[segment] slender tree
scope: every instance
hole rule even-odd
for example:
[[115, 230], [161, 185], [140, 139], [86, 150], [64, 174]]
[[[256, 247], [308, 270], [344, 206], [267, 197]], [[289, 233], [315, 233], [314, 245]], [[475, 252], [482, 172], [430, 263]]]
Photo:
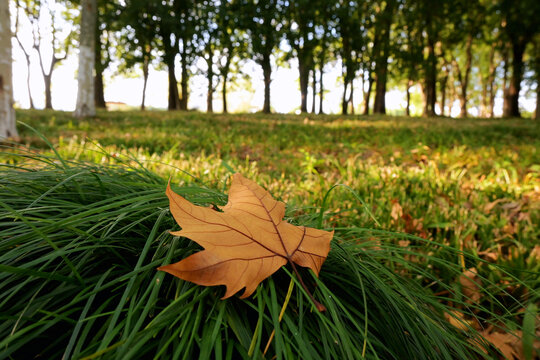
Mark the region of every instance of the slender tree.
[[240, 20], [239, 22], [240, 28], [247, 33], [249, 40], [249, 47], [248, 52], [253, 60], [262, 67], [264, 82], [264, 101], [262, 113], [271, 113], [270, 98], [270, 87], [272, 79], [272, 65], [271, 60], [274, 52], [282, 38], [284, 29], [283, 20], [283, 2], [279, 0], [241, 0], [233, 1], [234, 8], [238, 11]]
[[97, 12], [97, 0], [81, 0], [81, 22], [79, 46], [78, 88], [76, 108], [74, 114], [75, 117], [79, 118], [95, 116], [96, 112], [95, 107], [95, 101], [94, 80], [93, 76], [95, 56], [95, 31]]
[[[32, 47], [37, 53], [40, 67], [45, 87], [45, 109], [52, 109], [52, 79], [54, 70], [61, 62], [67, 58], [71, 44], [72, 37], [71, 33], [66, 37], [63, 40], [60, 35], [61, 30], [59, 26], [61, 16], [59, 8], [61, 5], [52, 0], [18, 0], [16, 3], [17, 7], [25, 12], [31, 25], [33, 41]], [[71, 21], [75, 20], [68, 17], [64, 20]], [[49, 57], [45, 58], [45, 53], [50, 53]], [[65, 12], [65, 16], [69, 16], [70, 12]], [[43, 51], [48, 47], [52, 51]], [[50, 23], [49, 29], [44, 28]], [[66, 3], [64, 6], [70, 5]]]
[[373, 112], [382, 114], [386, 113], [385, 97], [386, 93], [388, 74], [388, 59], [390, 55], [390, 35], [393, 19], [397, 6], [397, 1], [393, 0], [388, 0], [384, 2], [384, 8], [378, 12], [377, 20], [375, 24], [376, 28], [376, 37], [378, 44], [378, 52], [374, 54], [375, 66], [376, 87]]
[[12, 72], [11, 21], [9, 7], [9, 1], [0, 1], [0, 140], [8, 138], [14, 138], [18, 136], [16, 128], [15, 117], [15, 112], [13, 108]]
[[518, 1], [506, 0], [499, 0], [496, 6], [496, 10], [500, 11], [502, 15], [501, 20], [501, 28], [505, 38], [509, 43], [509, 50], [512, 56], [510, 84], [505, 92], [503, 116], [508, 117], [520, 117], [519, 102], [519, 96], [521, 89], [521, 83], [523, 79], [524, 65], [523, 57], [527, 46], [532, 39], [540, 30], [540, 21], [538, 21], [538, 14], [540, 14], [540, 2], [535, 0], [522, 0]]
[[18, 0], [14, 3], [16, 4], [15, 23], [15, 33], [14, 35], [17, 42], [25, 57], [27, 67], [27, 71], [26, 82], [30, 109], [35, 109], [35, 107], [31, 90], [30, 78], [31, 74], [31, 63], [30, 59], [31, 57], [32, 47], [27, 48], [23, 43], [20, 36], [20, 28], [19, 23], [20, 25], [21, 12], [25, 12], [22, 6]]

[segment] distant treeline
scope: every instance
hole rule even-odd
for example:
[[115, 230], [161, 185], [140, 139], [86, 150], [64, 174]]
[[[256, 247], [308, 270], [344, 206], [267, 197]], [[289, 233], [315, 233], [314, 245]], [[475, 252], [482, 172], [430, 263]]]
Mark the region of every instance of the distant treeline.
[[[169, 109], [187, 110], [190, 78], [196, 72], [204, 74], [208, 80], [207, 110], [212, 113], [214, 92], [221, 92], [223, 111], [227, 112], [227, 86], [238, 77], [245, 60], [250, 59], [261, 67], [265, 86], [263, 112], [271, 112], [270, 85], [274, 68], [293, 58], [297, 60], [301, 96], [298, 101], [302, 112], [323, 113], [325, 64], [341, 65], [342, 83], [342, 111], [345, 115], [361, 108], [363, 113], [386, 113], [385, 97], [387, 89], [398, 87], [405, 90], [407, 95], [406, 114], [410, 114], [411, 88], [419, 84], [423, 95], [423, 112], [426, 116], [448, 115], [453, 103], [458, 99], [462, 116], [468, 116], [468, 107], [476, 107], [480, 116], [493, 118], [495, 98], [500, 95], [504, 100], [503, 115], [509, 117], [520, 116], [519, 97], [523, 82], [529, 82], [529, 89], [536, 89], [537, 109], [540, 90], [540, 0], [373, 0], [359, 1], [327, 0], [202, 0], [97, 0], [95, 32], [82, 31], [81, 41], [87, 36], [95, 35], [94, 93], [96, 106], [105, 107], [103, 73], [113, 60], [119, 63], [118, 72], [142, 74], [145, 90], [150, 66], [168, 71]], [[86, 4], [96, 0], [64, 1], [41, 0], [16, 0], [17, 22], [23, 15], [36, 25], [45, 10], [61, 6], [61, 11], [50, 12], [55, 53], [50, 69], [43, 69], [47, 95], [46, 107], [51, 107], [50, 86], [52, 71], [76, 42], [72, 35], [81, 24], [79, 9], [84, 13]], [[60, 42], [60, 30], [54, 24], [67, 23], [71, 28]], [[354, 91], [362, 91], [362, 104], [353, 104]], [[34, 31], [35, 49], [39, 50], [40, 33]], [[145, 106], [144, 89], [141, 108]]]

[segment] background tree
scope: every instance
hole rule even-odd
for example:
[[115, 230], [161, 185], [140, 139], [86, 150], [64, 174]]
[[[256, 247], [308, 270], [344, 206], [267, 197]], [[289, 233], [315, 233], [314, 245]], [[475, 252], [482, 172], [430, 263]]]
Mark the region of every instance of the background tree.
[[362, 56], [366, 49], [366, 32], [368, 28], [367, 17], [363, 16], [365, 8], [361, 7], [362, 3], [346, 2], [336, 4], [334, 15], [334, 21], [337, 38], [341, 46], [336, 46], [336, 55], [340, 58], [343, 81], [342, 108], [342, 113], [345, 114], [349, 113], [349, 107], [354, 113], [354, 106], [353, 102], [354, 90], [353, 82], [363, 61]]
[[509, 44], [509, 50], [512, 57], [511, 68], [512, 72], [509, 86], [505, 93], [504, 103], [505, 102], [503, 117], [520, 117], [519, 100], [519, 95], [523, 78], [524, 64], [523, 56], [529, 43], [540, 30], [540, 22], [537, 15], [540, 14], [540, 2], [533, 0], [523, 0], [519, 1], [505, 0], [499, 0], [496, 4], [494, 11], [500, 11], [501, 17], [501, 27], [504, 38]]
[[35, 109], [34, 101], [32, 96], [30, 79], [31, 71], [31, 54], [33, 49], [32, 44], [28, 47], [26, 47], [21, 39], [20, 32], [20, 25], [21, 13], [24, 13], [24, 9], [18, 0], [14, 3], [16, 4], [15, 21], [15, 31], [14, 36], [17, 42], [25, 57], [27, 68], [26, 84], [29, 101], [30, 109]]
[[386, 114], [386, 106], [385, 101], [388, 73], [388, 61], [391, 51], [390, 47], [391, 31], [394, 16], [398, 5], [396, 0], [388, 0], [376, 4], [377, 12], [375, 26], [375, 46], [376, 52], [374, 53], [375, 69], [375, 78], [376, 86], [373, 113]]
[[216, 17], [217, 28], [218, 30], [217, 35], [219, 39], [219, 53], [217, 63], [218, 72], [220, 77], [221, 87], [222, 106], [224, 114], [228, 112], [227, 93], [228, 84], [233, 78], [233, 69], [238, 63], [240, 57], [246, 57], [246, 44], [241, 34], [238, 17], [230, 1], [220, 1]]
[[[315, 50], [318, 43], [316, 29], [319, 25], [318, 21], [322, 19], [318, 14], [325, 1], [298, 0], [286, 3], [285, 12], [285, 17], [286, 26], [284, 30], [285, 35], [292, 49], [291, 55], [296, 56], [298, 63], [300, 91], [301, 95], [300, 112], [307, 112], [307, 105], [309, 81], [309, 75], [314, 71], [315, 59]], [[313, 94], [316, 93], [314, 88]]]
[[118, 43], [116, 57], [120, 59], [119, 71], [123, 73], [135, 72], [140, 69], [142, 72], [143, 85], [140, 109], [145, 111], [146, 91], [148, 81], [150, 66], [155, 57], [155, 51], [157, 44], [156, 22], [151, 11], [152, 8], [148, 6], [148, 2], [140, 0], [129, 0], [126, 5], [118, 10], [119, 15], [114, 27]]
[[101, 0], [97, 0], [97, 18], [95, 30], [95, 71], [94, 78], [95, 106], [98, 108], [106, 108], [106, 103], [104, 93], [104, 88], [103, 73], [108, 67], [112, 60], [111, 51], [119, 46], [113, 46], [113, 39], [114, 29], [120, 27], [117, 23], [122, 14], [117, 6], [112, 2]]
[[278, 46], [282, 38], [284, 29], [283, 20], [283, 5], [281, 1], [277, 0], [263, 0], [259, 1], [253, 0], [233, 0], [234, 9], [236, 10], [239, 17], [239, 22], [240, 28], [246, 32], [249, 39], [249, 48], [248, 52], [253, 60], [262, 68], [264, 80], [264, 103], [262, 113], [270, 113], [270, 89], [272, 74], [272, 69], [271, 58], [274, 51]]
[[[66, 59], [72, 42], [72, 27], [70, 30], [59, 27], [62, 19], [69, 22], [74, 22], [73, 14], [70, 10], [71, 3], [67, 2], [60, 4], [53, 0], [16, 0], [17, 9], [23, 11], [26, 15], [31, 25], [33, 42], [32, 47], [36, 52], [38, 57], [45, 88], [45, 109], [52, 109], [52, 94], [51, 90], [53, 73], [57, 65], [62, 61]], [[46, 54], [49, 54], [48, 58], [44, 58]], [[64, 9], [62, 12], [62, 5]]]
[[81, 23], [79, 40], [78, 85], [77, 101], [74, 116], [79, 118], [86, 117], [95, 116], [94, 80], [93, 76], [95, 56], [95, 32], [97, 12], [97, 0], [81, 0]]
[[9, 7], [9, 2], [5, 1], [0, 1], [0, 140], [18, 136], [15, 123], [15, 112], [13, 108], [12, 73], [12, 64], [11, 25], [11, 21]]

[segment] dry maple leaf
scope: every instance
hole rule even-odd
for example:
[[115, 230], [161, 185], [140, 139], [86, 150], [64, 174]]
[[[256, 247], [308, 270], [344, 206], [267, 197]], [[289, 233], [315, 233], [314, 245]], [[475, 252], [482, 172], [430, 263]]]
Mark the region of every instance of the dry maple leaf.
[[[310, 268], [318, 275], [322, 265], [328, 254], [333, 233], [312, 228], [295, 226], [282, 220], [285, 213], [285, 204], [273, 199], [269, 193], [254, 182], [245, 178], [240, 174], [234, 174], [229, 193], [229, 199], [222, 212], [195, 205], [172, 191], [169, 183], [166, 193], [170, 201], [170, 211], [182, 230], [171, 234], [190, 238], [205, 249], [174, 264], [163, 266], [157, 269], [167, 272], [180, 278], [203, 286], [226, 285], [225, 299], [245, 288], [241, 298], [246, 298], [254, 292], [258, 284], [289, 262], [298, 276], [295, 264]], [[324, 310], [323, 306], [315, 302], [319, 310]], [[303, 280], [299, 279], [304, 288]]]

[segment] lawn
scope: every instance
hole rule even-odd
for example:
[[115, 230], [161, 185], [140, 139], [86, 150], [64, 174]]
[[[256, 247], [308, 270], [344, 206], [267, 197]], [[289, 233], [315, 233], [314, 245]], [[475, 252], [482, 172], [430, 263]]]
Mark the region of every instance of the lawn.
[[[114, 235], [112, 244], [126, 254], [126, 265], [152, 270], [150, 265], [138, 260], [149, 232], [156, 232], [152, 241], [171, 242], [156, 224], [173, 228], [169, 215], [155, 215], [167, 205], [162, 192], [167, 178], [194, 202], [223, 204], [230, 174], [237, 171], [260, 184], [287, 204], [286, 217], [293, 223], [337, 230], [327, 274], [323, 265], [322, 282], [339, 283], [338, 273], [347, 279], [347, 269], [339, 268], [339, 259], [370, 256], [369, 266], [359, 272], [372, 284], [382, 277], [392, 282], [392, 275], [411, 282], [438, 297], [435, 303], [419, 294], [420, 313], [441, 312], [451, 323], [490, 335], [496, 327], [502, 334], [519, 328], [539, 297], [540, 247], [538, 240], [540, 233], [540, 124], [520, 119], [486, 119], [408, 118], [378, 116], [232, 115], [171, 112], [100, 112], [96, 119], [79, 121], [64, 112], [18, 111], [19, 128], [22, 145], [5, 147], [0, 158], [10, 168], [30, 169], [44, 167], [41, 183], [32, 185], [32, 171], [18, 177], [11, 172], [11, 180], [0, 182], [5, 215], [37, 227], [54, 239], [63, 239], [62, 228], [52, 221], [41, 229], [35, 222], [47, 212], [41, 209], [24, 220], [17, 206], [30, 210], [50, 192], [62, 206], [51, 218], [59, 220], [71, 213], [66, 199], [62, 198], [60, 183], [81, 198], [78, 204], [106, 204], [103, 194], [129, 196], [145, 205], [138, 208], [123, 198], [131, 213], [106, 205], [119, 220], [105, 229], [101, 218], [91, 212], [86, 225], [79, 215], [76, 228], [86, 235], [99, 228], [101, 236]], [[176, 292], [175, 303], [186, 294], [214, 304], [210, 312], [214, 331], [202, 328], [197, 348], [204, 349], [213, 333], [232, 335], [220, 327], [225, 317], [240, 346], [222, 352], [252, 357], [254, 348], [263, 350], [271, 327], [275, 328], [279, 309], [269, 308], [268, 319], [260, 315], [276, 294], [287, 292], [288, 281], [276, 290], [273, 281], [250, 304], [260, 317], [253, 320], [231, 312], [207, 297], [216, 295], [190, 287], [169, 288], [168, 294]], [[125, 344], [158, 335], [167, 325], [146, 334], [143, 326], [130, 317], [149, 313], [139, 302], [157, 298], [157, 294], [142, 294], [130, 301], [117, 294], [121, 305], [107, 312], [106, 302], [94, 311], [113, 318], [97, 327], [101, 342], [93, 345], [91, 325], [77, 325], [86, 337], [69, 339], [69, 350], [87, 356], [117, 351], [116, 356], [133, 355]], [[362, 355], [417, 358], [434, 356], [422, 350], [434, 344], [423, 343], [414, 355], [400, 353], [400, 339], [392, 339], [394, 347], [376, 342], [395, 323], [373, 325], [373, 338], [365, 337]], [[276, 355], [321, 353], [311, 345], [309, 333], [304, 341], [290, 345], [285, 335], [294, 332], [293, 318], [283, 318], [283, 334], [277, 334], [273, 350]], [[123, 249], [121, 233], [112, 229], [139, 212], [154, 221], [122, 227], [144, 237], [140, 245]], [[382, 294], [368, 287], [366, 304], [379, 297], [391, 304], [412, 294], [403, 289], [396, 295], [382, 285]], [[365, 316], [353, 313], [349, 324], [331, 329], [326, 322], [320, 337], [331, 342], [333, 331], [355, 333], [355, 319], [367, 322]], [[111, 185], [98, 196], [84, 176], [67, 186], [78, 173], [95, 173], [101, 186]], [[322, 345], [328, 355], [355, 358], [352, 338], [343, 338], [343, 354]], [[305, 312], [306, 301], [298, 289], [292, 297], [292, 311]], [[92, 268], [92, 286], [99, 288], [109, 275]], [[327, 306], [336, 318], [341, 306], [351, 311], [352, 302], [339, 298], [344, 302]], [[118, 323], [135, 330], [136, 336], [123, 335], [114, 329]], [[62, 274], [48, 273], [69, 278], [81, 271], [76, 263]], [[11, 242], [3, 248], [23, 257], [24, 251]], [[201, 326], [199, 314], [181, 326]], [[167, 318], [172, 308], [160, 303], [161, 316]], [[8, 228], [13, 239], [23, 235], [23, 229]], [[116, 177], [124, 178], [134, 189], [121, 188]], [[194, 309], [187, 307], [173, 310], [176, 317]], [[166, 347], [176, 342], [175, 335], [160, 342]], [[153, 249], [155, 259], [165, 256], [165, 249]], [[56, 173], [64, 160], [72, 170]], [[413, 327], [403, 331], [421, 337], [422, 332]], [[29, 192], [17, 200], [13, 188], [22, 193], [26, 186]], [[12, 253], [11, 274], [19, 274]], [[386, 311], [373, 305], [369, 310], [376, 314]], [[92, 307], [73, 310], [77, 317]], [[200, 351], [179, 342], [187, 352]], [[523, 334], [525, 348], [533, 340]], [[46, 268], [33, 268], [36, 277]], [[319, 296], [328, 290], [319, 283]], [[4, 299], [0, 306], [12, 304], [10, 299]], [[69, 312], [60, 315], [74, 320]], [[167, 248], [169, 257], [177, 250]], [[305, 322], [316, 324], [308, 315]], [[148, 278], [139, 282], [148, 286]], [[449, 348], [456, 345], [448, 339]]]

